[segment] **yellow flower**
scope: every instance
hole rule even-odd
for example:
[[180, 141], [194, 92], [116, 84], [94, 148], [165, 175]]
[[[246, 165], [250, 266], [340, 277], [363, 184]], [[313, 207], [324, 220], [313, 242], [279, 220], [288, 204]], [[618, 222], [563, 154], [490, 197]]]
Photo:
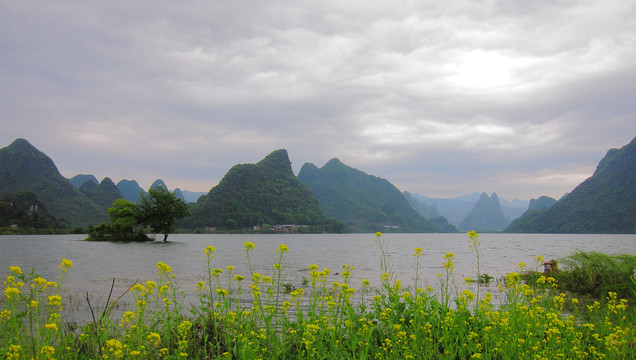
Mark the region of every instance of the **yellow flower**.
[[382, 236], [382, 233], [378, 231], [378, 232], [375, 233], [375, 236], [379, 238], [380, 237]]
[[71, 260], [65, 259], [63, 258], [60, 265], [58, 267], [64, 273], [69, 269], [73, 267], [73, 263]]
[[151, 293], [152, 293], [152, 290], [157, 287], [157, 285], [154, 281], [150, 280], [146, 281], [146, 286]]
[[7, 298], [8, 299], [12, 299], [13, 296], [16, 296], [20, 294], [20, 290], [18, 288], [12, 287], [7, 287], [6, 289], [5, 287], [4, 293]]
[[363, 279], [362, 282], [362, 286], [365, 287], [370, 285], [370, 283], [367, 279]]
[[311, 270], [317, 270], [319, 268], [318, 265], [314, 264], [310, 264], [312, 265], [309, 265], [308, 269]]
[[245, 242], [244, 244], [245, 250], [246, 252], [250, 250], [251, 249], [255, 249], [255, 247], [254, 243], [250, 242]]
[[285, 244], [279, 244], [279, 249], [275, 250], [278, 251], [282, 252], [280, 253], [285, 253], [289, 251], [288, 245], [287, 247]]
[[273, 264], [272, 266], [274, 270], [282, 270], [282, 267], [280, 263], [276, 263], [278, 264]]
[[10, 266], [10, 271], [15, 274], [18, 275], [22, 274], [22, 271], [20, 267], [16, 266]]
[[240, 281], [244, 280], [244, 276], [240, 275], [238, 275], [238, 274], [234, 276], [234, 280], [239, 281]]
[[44, 346], [40, 351], [40, 353], [44, 355], [48, 358], [50, 359], [54, 354], [55, 350], [55, 348], [51, 346]]
[[58, 329], [56, 324], [54, 323], [49, 323], [44, 325], [45, 329], [52, 331], [57, 331], [57, 329]]
[[49, 306], [61, 306], [61, 302], [62, 300], [61, 296], [57, 295], [50, 295], [52, 296], [48, 296], [48, 302]]
[[413, 256], [418, 256], [418, 257], [422, 255], [421, 252], [422, 254], [423, 249], [418, 247], [414, 249], [415, 253], [414, 252]]
[[158, 333], [152, 332], [148, 335], [148, 339], [152, 344], [153, 346], [157, 346], [159, 345], [161, 340], [161, 336]]
[[34, 300], [31, 300], [30, 305], [29, 303], [29, 307], [34, 308], [38, 307], [38, 302]]
[[137, 350], [132, 350], [134, 351], [130, 351], [129, 354], [129, 355], [133, 356], [137, 356], [141, 354], [141, 352]]
[[215, 248], [212, 246], [207, 246], [204, 251], [207, 256], [209, 256], [215, 252]]
[[230, 272], [234, 270], [235, 269], [232, 265], [228, 265], [227, 268], [228, 271]]
[[223, 297], [225, 297], [229, 294], [228, 290], [220, 288], [217, 288], [216, 291], [217, 294]]
[[157, 265], [158, 271], [159, 269], [159, 273], [161, 276], [161, 273], [170, 273], [172, 272], [172, 268], [168, 265], [162, 262], [158, 262]]

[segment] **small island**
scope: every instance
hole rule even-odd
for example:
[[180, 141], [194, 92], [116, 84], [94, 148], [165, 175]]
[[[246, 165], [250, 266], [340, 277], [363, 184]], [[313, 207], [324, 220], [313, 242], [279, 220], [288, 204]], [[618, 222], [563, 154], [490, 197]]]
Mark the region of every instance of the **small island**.
[[158, 187], [149, 190], [148, 194], [142, 194], [136, 204], [124, 199], [117, 199], [107, 211], [111, 223], [103, 223], [97, 226], [88, 228], [88, 241], [151, 241], [155, 240], [146, 235], [146, 229], [150, 229], [154, 233], [164, 234], [163, 241], [166, 242], [169, 234], [175, 231], [175, 225], [176, 221], [189, 215], [189, 210], [187, 204], [163, 187]]

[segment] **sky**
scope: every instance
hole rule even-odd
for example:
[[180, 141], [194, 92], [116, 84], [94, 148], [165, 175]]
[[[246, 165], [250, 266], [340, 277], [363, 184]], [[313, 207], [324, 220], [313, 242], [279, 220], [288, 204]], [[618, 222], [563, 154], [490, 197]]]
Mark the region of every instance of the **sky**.
[[204, 1], [0, 1], [0, 148], [21, 137], [52, 158], [64, 177], [90, 173], [101, 178], [137, 180], [144, 189], [160, 177], [171, 188], [208, 192], [234, 164], [258, 162], [274, 150], [286, 148], [296, 175], [306, 161], [320, 167], [333, 158], [371, 175], [385, 178], [402, 191], [446, 199], [476, 192], [496, 193], [504, 199], [528, 199], [546, 195], [559, 198], [590, 176], [608, 149], [622, 147], [636, 137], [636, 4], [633, 0], [369, 1], [315, 0], [289, 1]]

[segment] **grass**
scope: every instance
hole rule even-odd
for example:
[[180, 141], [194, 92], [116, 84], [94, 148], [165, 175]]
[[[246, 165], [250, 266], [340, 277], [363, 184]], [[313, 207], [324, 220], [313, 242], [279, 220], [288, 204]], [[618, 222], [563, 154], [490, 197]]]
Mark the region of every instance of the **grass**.
[[[559, 278], [537, 274], [529, 285], [521, 280], [525, 264], [506, 276], [498, 294], [482, 293], [479, 284], [476, 293], [458, 283], [454, 275], [453, 253], [445, 254], [438, 288], [418, 288], [421, 248], [415, 248], [413, 262], [415, 284], [405, 287], [392, 273], [391, 260], [381, 235], [377, 232], [375, 240], [381, 254], [380, 287], [372, 287], [366, 279], [360, 284], [351, 284], [352, 266], [345, 265], [339, 276], [315, 264], [308, 265], [308, 280], [303, 288], [288, 288], [284, 282], [282, 262], [290, 249], [281, 243], [277, 249], [277, 258], [268, 274], [253, 272], [249, 260], [256, 245], [245, 242], [245, 252], [250, 268], [249, 274], [237, 274], [231, 266], [223, 269], [214, 268], [215, 249], [209, 245], [201, 252], [207, 263], [207, 275], [195, 285], [199, 303], [186, 307], [176, 276], [168, 264], [157, 263], [157, 278], [130, 286], [135, 305], [120, 316], [112, 315], [117, 299], [109, 299], [103, 311], [94, 315], [94, 321], [74, 329], [69, 327], [61, 316], [64, 305], [60, 293], [66, 273], [72, 268], [72, 261], [63, 260], [60, 266], [60, 277], [53, 283], [32, 273], [24, 274], [20, 268], [10, 267], [4, 286], [4, 301], [0, 308], [0, 358], [11, 359], [431, 359], [553, 359], [557, 358], [622, 359], [636, 357], [634, 310], [626, 299], [621, 299], [610, 285], [599, 301], [580, 307], [579, 300], [563, 291]], [[479, 258], [478, 234], [470, 232], [469, 244]], [[500, 304], [493, 304], [494, 295], [504, 298]], [[477, 257], [476, 277], [482, 277]]]

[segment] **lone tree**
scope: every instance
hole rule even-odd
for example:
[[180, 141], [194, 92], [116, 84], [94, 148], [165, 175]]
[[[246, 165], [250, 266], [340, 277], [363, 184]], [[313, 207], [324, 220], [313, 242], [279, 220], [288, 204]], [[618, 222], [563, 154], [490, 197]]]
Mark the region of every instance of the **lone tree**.
[[165, 188], [161, 187], [157, 187], [148, 191], [148, 194], [142, 194], [137, 203], [137, 223], [149, 226], [153, 232], [165, 235], [163, 241], [166, 242], [169, 234], [175, 230], [175, 225], [177, 220], [190, 215], [188, 205], [182, 200], [177, 198]]

